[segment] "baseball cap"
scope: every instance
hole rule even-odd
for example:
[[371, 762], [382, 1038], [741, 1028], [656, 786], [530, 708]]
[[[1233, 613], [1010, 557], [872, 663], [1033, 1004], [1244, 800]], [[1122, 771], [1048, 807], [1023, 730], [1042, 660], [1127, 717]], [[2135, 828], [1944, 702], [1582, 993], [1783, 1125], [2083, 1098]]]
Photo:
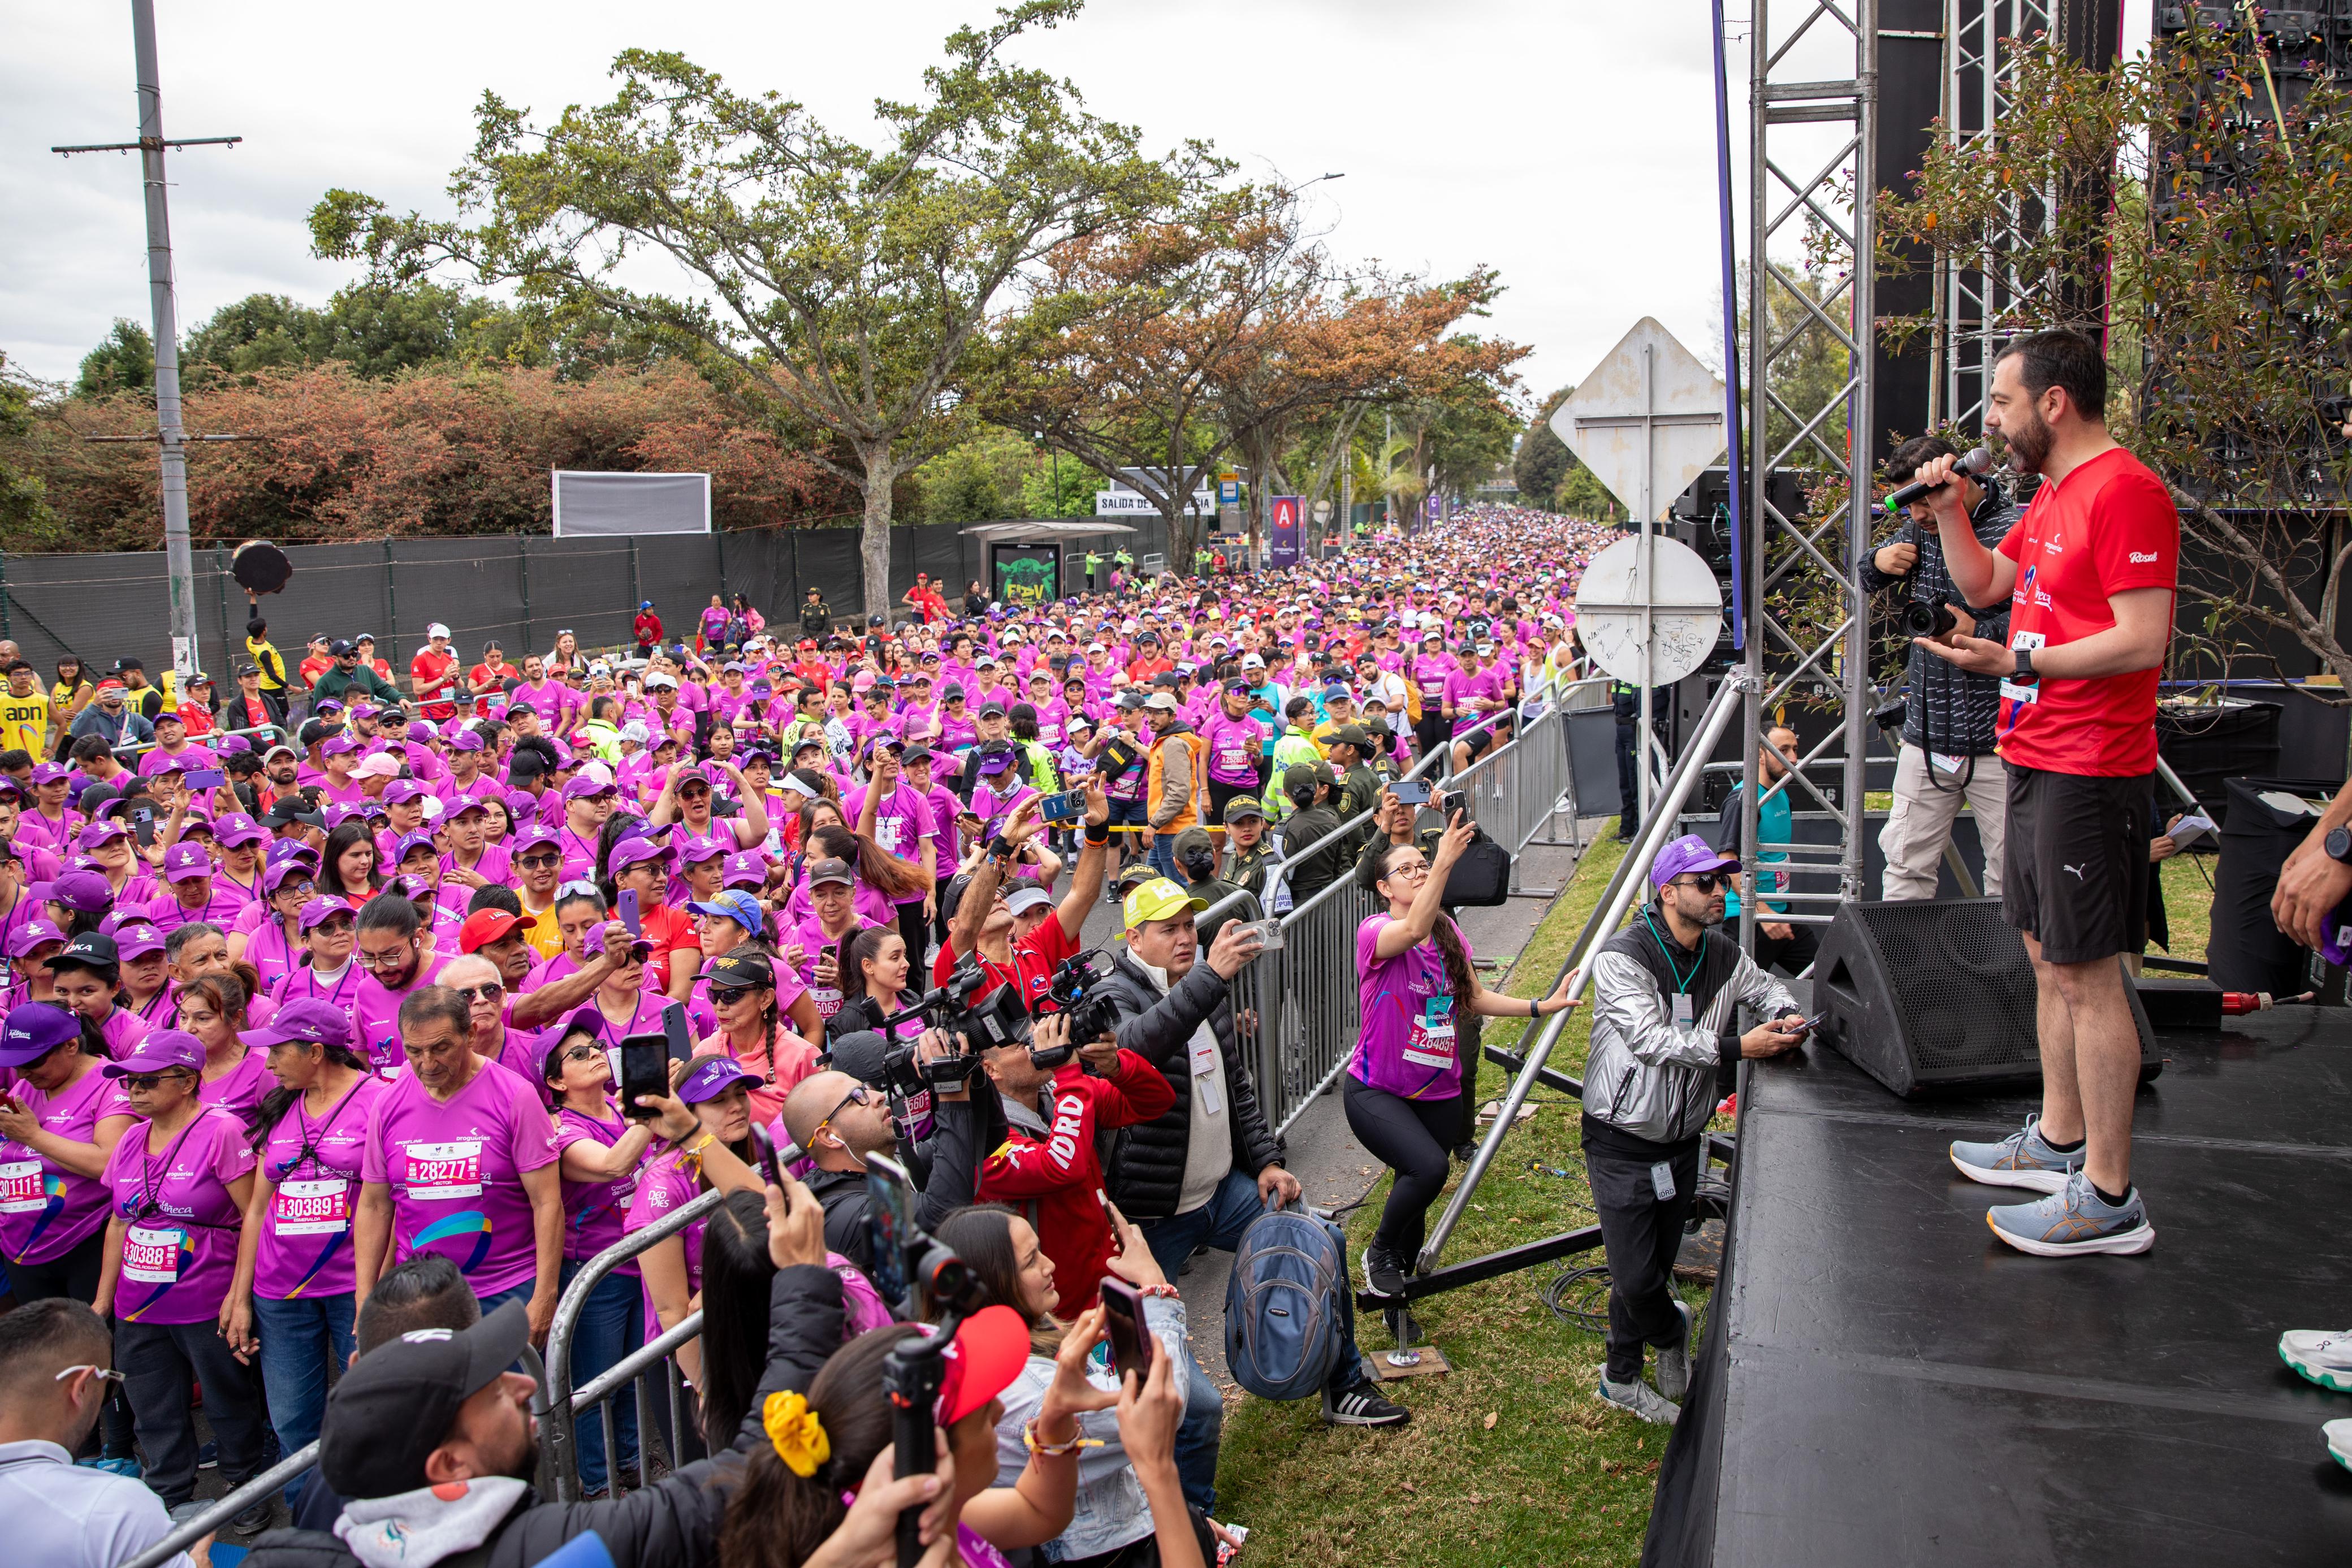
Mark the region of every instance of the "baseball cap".
[[299, 913], [298, 924], [300, 930], [306, 933], [338, 916], [356, 917], [347, 903], [341, 899], [318, 896], [307, 902]]
[[1011, 913], [1017, 915], [1040, 906], [1053, 907], [1054, 901], [1050, 894], [1033, 884], [1016, 887], [1007, 894], [1006, 904]]
[[[775, 980], [772, 960], [756, 948], [746, 948], [720, 956], [700, 971], [713, 988], [774, 987]], [[694, 906], [744, 923], [744, 913], [730, 914], [717, 908], [718, 900], [709, 904]], [[751, 904], [746, 896], [739, 894], [725, 896]], [[757, 920], [757, 909], [754, 904], [749, 918]]]
[[79, 914], [96, 915], [105, 912], [113, 903], [112, 889], [106, 878], [97, 872], [76, 870], [62, 874], [50, 884], [48, 899]]
[[680, 865], [696, 864], [708, 860], [723, 857], [731, 847], [728, 841], [718, 837], [688, 836], [681, 840], [677, 847], [677, 855]]
[[[732, 921], [755, 936], [762, 932], [765, 924], [761, 907], [757, 900], [743, 891], [723, 891], [709, 900], [694, 902], [688, 906], [693, 913]], [[717, 977], [724, 957], [705, 967], [701, 974], [713, 977], [714, 983], [730, 984], [753, 983], [743, 981], [718, 981]], [[761, 984], [772, 983], [771, 978], [755, 982]]]
[[166, 1029], [152, 1031], [139, 1041], [130, 1056], [103, 1064], [100, 1071], [106, 1076], [113, 1079], [180, 1068], [200, 1072], [205, 1060], [205, 1047], [194, 1036], [182, 1030]]
[[1178, 712], [1181, 706], [1172, 694], [1167, 691], [1154, 691], [1143, 705], [1148, 710], [1166, 712]]
[[461, 954], [471, 954], [487, 944], [502, 940], [515, 932], [528, 927], [530, 923], [527, 918], [493, 908], [484, 908], [469, 914], [459, 926], [458, 943]]
[[225, 848], [248, 843], [266, 843], [270, 836], [249, 816], [236, 811], [220, 817], [215, 826], [215, 838]]
[[121, 925], [112, 933], [119, 958], [124, 961], [165, 951], [165, 944], [155, 927], [142, 919]]
[[451, 635], [450, 630], [446, 625], [437, 622], [429, 622], [425, 632], [428, 639], [438, 637], [446, 638]]
[[[990, 1305], [964, 1319], [942, 1358], [943, 1375], [934, 1416], [940, 1426], [947, 1426], [987, 1406], [1025, 1368], [1030, 1352], [1029, 1328], [1015, 1310], [1003, 1304]], [[935, 1325], [914, 1325], [914, 1331], [927, 1337], [937, 1332]]]
[[530, 1325], [522, 1302], [510, 1300], [467, 1329], [425, 1328], [411, 1331], [361, 1357], [341, 1377], [327, 1402], [320, 1445], [319, 1469], [331, 1487], [348, 1499], [387, 1498], [427, 1486], [425, 1466], [430, 1454], [444, 1443], [463, 1403], [505, 1373], [530, 1342]]
[[322, 998], [298, 998], [281, 1006], [266, 1026], [241, 1031], [238, 1038], [248, 1046], [266, 1048], [299, 1041], [329, 1046], [349, 1046], [352, 1033], [349, 1021], [341, 1007]]
[[174, 882], [212, 875], [214, 870], [213, 863], [202, 845], [184, 841], [173, 844], [164, 854], [163, 870], [166, 880]]
[[78, 1018], [56, 1005], [27, 1003], [10, 1009], [0, 1030], [0, 1067], [17, 1068], [32, 1063], [61, 1045], [79, 1039], [80, 1029]]
[[595, 798], [605, 795], [617, 795], [617, 787], [612, 782], [584, 773], [575, 777], [563, 786], [562, 793], [564, 800]]
[[1124, 925], [1130, 930], [1145, 923], [1171, 918], [1188, 910], [1197, 915], [1209, 907], [1207, 900], [1191, 895], [1176, 883], [1164, 877], [1156, 877], [1141, 883], [1127, 894], [1123, 905]]
[[608, 857], [607, 873], [615, 877], [628, 866], [666, 857], [668, 852], [664, 843], [643, 837], [632, 837], [615, 842]]
[[[23, 957], [36, 947], [47, 942], [64, 942], [64, 935], [59, 927], [46, 919], [35, 918], [24, 923], [9, 935], [5, 947], [8, 957]], [[0, 1065], [13, 1065], [1, 1061]]]
[[811, 863], [807, 871], [808, 882], [812, 889], [818, 885], [833, 883], [855, 886], [854, 878], [847, 864], [838, 858], [825, 858]]
[[728, 855], [722, 872], [722, 885], [728, 889], [748, 888], [754, 891], [765, 885], [769, 869], [766, 856], [759, 851], [742, 851]]
[[744, 1069], [732, 1058], [721, 1053], [699, 1057], [680, 1082], [675, 1092], [676, 1098], [688, 1104], [698, 1104], [716, 1099], [737, 1083], [759, 1083], [761, 1079]]
[[1329, 737], [1330, 743], [1352, 746], [1360, 750], [1370, 750], [1372, 747], [1372, 739], [1369, 732], [1360, 725], [1349, 724], [1337, 728]]
[[1221, 812], [1220, 820], [1222, 823], [1230, 824], [1239, 820], [1254, 817], [1262, 819], [1266, 815], [1261, 802], [1255, 795], [1242, 794], [1227, 801]]
[[1659, 851], [1650, 869], [1650, 879], [1654, 886], [1662, 887], [1680, 874], [1738, 869], [1740, 863], [1738, 858], [1718, 853], [1699, 833], [1686, 834], [1669, 842]]
[[[387, 786], [380, 798], [384, 805], [401, 804], [425, 797], [429, 793], [424, 786], [412, 779], [396, 779]], [[396, 768], [398, 764], [387, 754], [378, 754], [382, 759]], [[371, 764], [378, 758], [370, 758]]]

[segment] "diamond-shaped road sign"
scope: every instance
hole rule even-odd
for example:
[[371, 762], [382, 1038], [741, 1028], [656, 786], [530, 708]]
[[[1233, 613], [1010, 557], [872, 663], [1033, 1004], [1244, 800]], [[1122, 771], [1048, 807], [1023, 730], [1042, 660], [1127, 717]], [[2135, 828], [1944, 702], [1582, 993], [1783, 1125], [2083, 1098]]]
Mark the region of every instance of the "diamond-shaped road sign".
[[1654, 319], [1643, 317], [1558, 408], [1549, 422], [1555, 433], [1635, 518], [1656, 518], [1726, 448], [1723, 383]]

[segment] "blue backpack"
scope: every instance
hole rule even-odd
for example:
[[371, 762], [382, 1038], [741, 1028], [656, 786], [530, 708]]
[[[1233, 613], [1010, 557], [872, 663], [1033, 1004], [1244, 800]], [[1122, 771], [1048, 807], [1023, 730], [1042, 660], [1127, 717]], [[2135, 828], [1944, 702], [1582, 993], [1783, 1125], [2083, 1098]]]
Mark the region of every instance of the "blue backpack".
[[1341, 1323], [1334, 1292], [1346, 1287], [1344, 1237], [1336, 1225], [1295, 1207], [1266, 1212], [1250, 1224], [1237, 1245], [1225, 1302], [1224, 1343], [1226, 1364], [1236, 1382], [1250, 1394], [1267, 1400], [1293, 1400], [1315, 1395], [1325, 1384], [1340, 1353]]

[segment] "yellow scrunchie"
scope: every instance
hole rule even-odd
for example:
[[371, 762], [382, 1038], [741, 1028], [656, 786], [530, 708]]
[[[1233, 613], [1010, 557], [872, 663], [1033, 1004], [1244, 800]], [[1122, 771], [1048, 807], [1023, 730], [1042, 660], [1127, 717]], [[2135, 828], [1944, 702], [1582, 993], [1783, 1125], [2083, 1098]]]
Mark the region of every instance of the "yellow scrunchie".
[[816, 1413], [809, 1407], [804, 1397], [797, 1392], [784, 1391], [770, 1395], [762, 1406], [763, 1428], [780, 1458], [798, 1477], [808, 1479], [830, 1456], [829, 1439]]

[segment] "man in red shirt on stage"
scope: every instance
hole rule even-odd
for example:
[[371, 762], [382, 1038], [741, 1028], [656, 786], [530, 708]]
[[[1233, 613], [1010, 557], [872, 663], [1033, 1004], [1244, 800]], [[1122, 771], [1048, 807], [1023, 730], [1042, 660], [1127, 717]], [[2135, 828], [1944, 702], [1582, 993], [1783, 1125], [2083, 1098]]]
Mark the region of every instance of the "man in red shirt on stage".
[[459, 661], [450, 647], [450, 631], [446, 625], [435, 622], [426, 628], [428, 643], [411, 659], [412, 691], [421, 705], [420, 716], [436, 721], [446, 721], [456, 716], [456, 671]]
[[[2155, 1235], [2130, 1170], [2133, 1107], [2140, 1066], [2140, 1046], [2117, 956], [2140, 949], [2149, 884], [2158, 675], [2173, 619], [2179, 522], [2165, 483], [2110, 437], [2105, 424], [2105, 368], [2098, 344], [2073, 330], [2052, 329], [2015, 340], [1998, 359], [1983, 424], [2004, 438], [2013, 468], [2043, 479], [2023, 517], [1992, 551], [1976, 539], [1958, 485], [1945, 484], [1928, 497], [1954, 585], [1969, 604], [2012, 601], [2009, 643], [1953, 634], [1921, 643], [1962, 669], [2003, 677], [1995, 740], [2009, 776], [2002, 901], [2034, 964], [2043, 1092], [2041, 1114], [2000, 1143], [1954, 1143], [1950, 1158], [1972, 1180], [2048, 1193], [2036, 1202], [1991, 1208], [1987, 1221], [2002, 1241], [2036, 1256], [2146, 1252]], [[1943, 455], [1920, 467], [1916, 480], [1947, 480], [1957, 459]]]

